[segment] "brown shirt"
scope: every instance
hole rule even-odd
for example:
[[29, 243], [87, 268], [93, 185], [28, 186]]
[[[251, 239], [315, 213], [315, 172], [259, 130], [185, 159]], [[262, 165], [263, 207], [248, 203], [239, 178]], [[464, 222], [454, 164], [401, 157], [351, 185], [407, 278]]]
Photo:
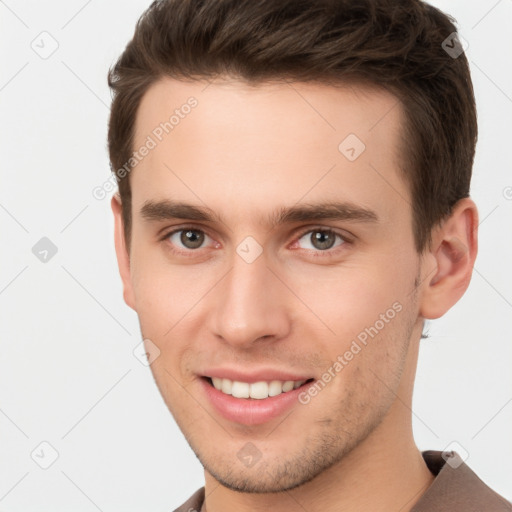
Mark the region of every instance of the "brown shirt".
[[[456, 452], [445, 453], [445, 459], [442, 451], [424, 451], [422, 455], [429, 469], [436, 478], [431, 485], [411, 510], [413, 512], [512, 512], [512, 504], [488, 487], [462, 460]], [[191, 496], [184, 504], [177, 508], [173, 512], [200, 512], [204, 499], [204, 486]]]

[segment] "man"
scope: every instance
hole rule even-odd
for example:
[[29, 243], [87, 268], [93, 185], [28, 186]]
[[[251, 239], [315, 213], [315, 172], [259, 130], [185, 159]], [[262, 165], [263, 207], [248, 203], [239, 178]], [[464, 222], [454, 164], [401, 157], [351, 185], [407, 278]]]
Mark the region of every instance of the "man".
[[133, 39], [108, 76], [114, 94], [109, 130], [110, 159], [120, 190], [112, 200], [117, 254], [126, 303], [137, 312], [153, 375], [165, 402], [205, 470], [205, 485], [177, 510], [219, 512], [265, 510], [349, 511], [512, 510], [511, 505], [481, 482], [455, 452], [419, 451], [412, 435], [411, 408], [414, 377], [425, 319], [439, 318], [461, 298], [469, 284], [477, 250], [478, 213], [468, 194], [477, 132], [475, 106], [468, 65], [450, 18], [420, 1], [174, 0], [154, 2], [139, 20]]

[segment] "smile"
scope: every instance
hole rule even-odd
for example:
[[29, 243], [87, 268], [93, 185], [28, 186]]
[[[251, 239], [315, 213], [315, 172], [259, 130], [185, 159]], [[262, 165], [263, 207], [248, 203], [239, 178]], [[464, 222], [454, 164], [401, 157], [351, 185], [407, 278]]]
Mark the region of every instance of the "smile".
[[216, 389], [227, 395], [231, 395], [235, 398], [256, 399], [260, 400], [279, 395], [298, 388], [308, 382], [312, 381], [313, 379], [295, 381], [289, 380], [287, 381], [273, 380], [269, 382], [263, 381], [250, 383], [233, 380], [226, 378], [212, 377], [208, 377], [210, 384]]

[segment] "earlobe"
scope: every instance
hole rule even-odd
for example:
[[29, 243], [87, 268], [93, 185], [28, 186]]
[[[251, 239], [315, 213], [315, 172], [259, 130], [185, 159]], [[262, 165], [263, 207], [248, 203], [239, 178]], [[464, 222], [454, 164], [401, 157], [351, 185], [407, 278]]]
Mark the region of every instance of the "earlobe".
[[123, 285], [123, 296], [125, 301], [128, 306], [135, 310], [135, 304], [131, 274], [130, 262], [128, 249], [126, 245], [122, 212], [121, 201], [119, 196], [116, 194], [112, 197], [111, 204], [114, 217], [115, 226], [115, 230], [114, 234], [115, 238], [115, 247], [118, 266]]
[[438, 318], [445, 314], [463, 295], [469, 286], [477, 253], [478, 245], [477, 239], [478, 215], [475, 203], [470, 198], [464, 198], [456, 204], [450, 217], [434, 230], [432, 238], [432, 248], [428, 256], [425, 260], [431, 266], [430, 270], [426, 268], [422, 269], [427, 276], [424, 283], [420, 309], [420, 314], [423, 318], [430, 319]]

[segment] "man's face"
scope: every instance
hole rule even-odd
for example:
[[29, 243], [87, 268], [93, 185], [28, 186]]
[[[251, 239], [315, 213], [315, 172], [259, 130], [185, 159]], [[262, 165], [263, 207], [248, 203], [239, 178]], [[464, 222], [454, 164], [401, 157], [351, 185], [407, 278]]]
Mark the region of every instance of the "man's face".
[[[131, 173], [132, 223], [129, 278], [125, 285], [125, 299], [137, 312], [149, 353], [157, 346], [161, 354], [150, 364], [157, 384], [170, 411], [207, 472], [228, 488], [256, 492], [283, 490], [307, 482], [369, 440], [391, 441], [408, 421], [406, 408], [398, 404], [410, 398], [415, 363], [414, 348], [422, 330], [415, 279], [422, 278], [422, 261], [414, 248], [410, 191], [398, 173], [401, 110], [393, 95], [356, 86], [337, 88], [314, 84], [268, 84], [255, 87], [233, 81], [183, 83], [166, 78], [155, 84], [144, 96], [137, 117], [134, 150], [146, 144], [148, 135], [157, 143]], [[299, 388], [265, 399], [235, 398], [213, 388], [208, 377], [215, 376], [226, 391], [230, 383], [221, 381], [222, 375], [234, 377], [236, 392], [243, 394], [256, 381], [315, 379]], [[210, 220], [171, 217], [171, 203], [187, 203], [212, 214]], [[314, 217], [312, 212], [324, 203], [345, 205], [342, 217]], [[157, 128], [179, 109], [179, 119], [167, 133]], [[309, 211], [279, 220], [279, 213], [307, 205]], [[198, 103], [192, 108], [182, 108], [192, 96]], [[252, 391], [266, 395], [266, 387], [259, 384]], [[279, 393], [279, 382], [270, 388]]]

